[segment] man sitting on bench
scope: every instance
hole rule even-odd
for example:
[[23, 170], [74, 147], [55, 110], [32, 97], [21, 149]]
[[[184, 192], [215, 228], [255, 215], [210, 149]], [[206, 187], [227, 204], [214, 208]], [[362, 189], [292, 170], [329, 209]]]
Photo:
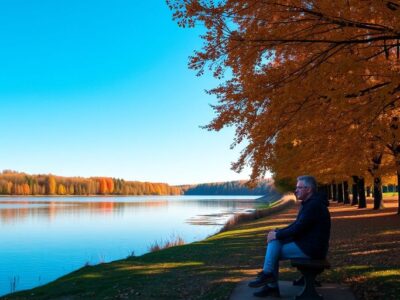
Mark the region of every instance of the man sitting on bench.
[[331, 224], [329, 211], [325, 201], [316, 193], [317, 185], [315, 178], [311, 176], [301, 176], [297, 178], [297, 182], [295, 194], [297, 199], [301, 204], [296, 220], [287, 227], [269, 232], [267, 236], [267, 240], [268, 244], [263, 269], [258, 275], [257, 279], [249, 283], [249, 287], [264, 287], [259, 291], [254, 293], [255, 297], [279, 296], [278, 276], [279, 272], [279, 261], [295, 258], [318, 259], [325, 259], [328, 251]]

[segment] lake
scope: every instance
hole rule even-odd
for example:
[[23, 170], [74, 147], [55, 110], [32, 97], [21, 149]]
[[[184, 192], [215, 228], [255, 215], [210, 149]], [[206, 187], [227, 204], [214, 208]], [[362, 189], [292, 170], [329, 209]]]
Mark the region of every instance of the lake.
[[168, 240], [174, 240], [179, 237], [187, 243], [203, 239], [217, 232], [233, 214], [251, 210], [255, 207], [255, 199], [261, 196], [134, 196], [126, 197], [0, 197], [0, 295], [41, 285], [88, 264], [96, 264], [124, 258], [130, 255], [141, 255], [149, 251], [149, 247], [156, 242], [160, 244]]

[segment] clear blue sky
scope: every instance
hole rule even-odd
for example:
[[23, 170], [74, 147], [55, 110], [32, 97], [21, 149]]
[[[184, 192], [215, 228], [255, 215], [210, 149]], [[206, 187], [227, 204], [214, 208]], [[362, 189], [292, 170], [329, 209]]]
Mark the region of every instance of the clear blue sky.
[[229, 150], [233, 137], [233, 128], [217, 133], [199, 129], [200, 125], [207, 124], [214, 116], [209, 104], [215, 102], [215, 98], [206, 94], [204, 90], [215, 86], [219, 83], [210, 76], [196, 77], [195, 72], [187, 68], [188, 56], [201, 46], [198, 29], [180, 29], [171, 17], [171, 13], [164, 0], [138, 1], [118, 0], [112, 1], [96, 0], [43, 0], [39, 1], [1, 0], [0, 5], [0, 92], [1, 118], [0, 169], [12, 169], [33, 174], [44, 174], [51, 173], [64, 176], [110, 176], [133, 180], [160, 182], [176, 184], [248, 179], [249, 170], [239, 175], [230, 170], [230, 163], [238, 157], [239, 150]]

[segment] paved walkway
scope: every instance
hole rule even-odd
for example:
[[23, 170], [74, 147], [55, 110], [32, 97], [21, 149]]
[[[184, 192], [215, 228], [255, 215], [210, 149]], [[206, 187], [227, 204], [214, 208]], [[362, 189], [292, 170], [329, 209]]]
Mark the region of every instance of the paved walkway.
[[[275, 299], [279, 300], [284, 299], [294, 299], [295, 296], [301, 292], [302, 288], [301, 286], [293, 286], [292, 282], [286, 281], [279, 281], [279, 284], [281, 296], [280, 298], [273, 297], [259, 298], [253, 296], [253, 292], [257, 291], [260, 289], [249, 288], [247, 285], [249, 281], [241, 281], [234, 290], [229, 300], [238, 300]], [[322, 287], [317, 288], [318, 293], [324, 297], [324, 300], [356, 300], [356, 299], [348, 287], [338, 285], [334, 284], [323, 283]]]

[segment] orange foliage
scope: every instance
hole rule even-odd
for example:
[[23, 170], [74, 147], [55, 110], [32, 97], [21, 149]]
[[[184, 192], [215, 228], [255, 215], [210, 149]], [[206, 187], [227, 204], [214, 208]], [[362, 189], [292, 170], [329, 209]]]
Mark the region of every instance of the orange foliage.
[[108, 193], [108, 189], [106, 180], [105, 178], [101, 178], [99, 182], [100, 182], [100, 194], [104, 194], [103, 195]]
[[228, 126], [236, 127], [234, 146], [243, 141], [247, 143], [233, 169], [240, 172], [246, 164], [252, 167], [251, 179], [255, 181], [271, 170], [282, 176], [306, 172], [315, 175], [325, 181], [357, 175], [380, 176], [381, 170], [380, 154], [394, 157], [386, 172], [400, 173], [400, 59], [399, 36], [400, 6], [387, 1], [328, 1], [268, 0], [264, 1], [242, 0], [209, 1], [197, 0], [167, 0], [179, 25], [192, 27], [202, 23], [208, 31], [202, 37], [205, 45], [190, 59], [189, 66], [201, 75], [208, 67], [216, 78], [223, 79], [225, 70], [230, 72], [228, 78], [208, 93], [216, 95], [219, 101], [214, 107], [216, 118], [205, 128], [217, 131]]
[[90, 178], [72, 177], [65, 177], [50, 175], [30, 175], [7, 170], [0, 174], [0, 194], [9, 195], [100, 195], [104, 195], [108, 194], [119, 195], [178, 195], [182, 193], [181, 188], [172, 186], [162, 183], [154, 183], [131, 181], [125, 181], [120, 179], [105, 177]]
[[56, 186], [57, 186], [55, 178], [53, 176], [49, 176], [47, 180], [48, 180], [47, 184], [48, 192], [49, 195], [53, 195], [56, 194]]
[[105, 181], [106, 179], [107, 190], [110, 194], [113, 193], [114, 189], [114, 182], [112, 178], [106, 178]]
[[26, 183], [25, 182], [22, 186], [22, 194], [25, 195], [29, 195], [31, 194], [29, 185]]

